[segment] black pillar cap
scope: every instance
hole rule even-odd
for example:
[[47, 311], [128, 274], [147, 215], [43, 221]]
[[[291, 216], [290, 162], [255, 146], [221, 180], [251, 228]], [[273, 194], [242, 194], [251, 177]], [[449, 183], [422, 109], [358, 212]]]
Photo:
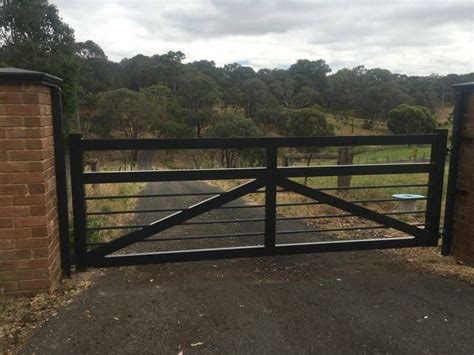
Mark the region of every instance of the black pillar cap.
[[48, 74], [43, 72], [33, 71], [23, 69], [13, 68], [0, 68], [0, 84], [37, 84], [49, 86], [57, 87], [61, 84], [63, 80], [57, 77]]
[[474, 82], [467, 82], [465, 83], [455, 84], [451, 86], [458, 92], [474, 92]]

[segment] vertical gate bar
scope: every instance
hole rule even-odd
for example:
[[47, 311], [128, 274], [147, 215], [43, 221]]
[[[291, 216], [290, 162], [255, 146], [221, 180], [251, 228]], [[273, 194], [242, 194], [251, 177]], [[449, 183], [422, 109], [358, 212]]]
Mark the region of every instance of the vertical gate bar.
[[86, 218], [85, 189], [83, 181], [83, 153], [81, 144], [82, 136], [81, 134], [71, 134], [69, 137], [70, 161], [72, 195], [73, 205], [74, 244], [75, 253], [76, 269], [78, 271], [85, 269], [86, 263]]
[[276, 186], [277, 160], [277, 147], [271, 146], [266, 148], [266, 172], [265, 181], [266, 181], [265, 192], [265, 247], [274, 248], [275, 246], [276, 218]]
[[65, 152], [63, 132], [61, 90], [59, 87], [51, 87], [52, 99], [53, 129], [55, 164], [56, 186], [58, 217], [60, 242], [61, 262], [61, 266], [64, 276], [71, 277], [71, 258], [69, 228], [67, 178], [65, 158]]
[[433, 245], [436, 245], [440, 234], [440, 223], [443, 188], [444, 172], [447, 149], [447, 130], [443, 129], [436, 129], [434, 132], [435, 138], [432, 145], [430, 162], [434, 165], [434, 170], [429, 175], [428, 194], [425, 223], [425, 229], [429, 231], [432, 235], [432, 239], [428, 242]]

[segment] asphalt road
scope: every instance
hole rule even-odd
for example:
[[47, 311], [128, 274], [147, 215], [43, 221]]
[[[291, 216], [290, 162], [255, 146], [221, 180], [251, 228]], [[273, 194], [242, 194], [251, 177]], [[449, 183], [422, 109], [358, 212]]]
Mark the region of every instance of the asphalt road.
[[[184, 263], [108, 269], [96, 283], [33, 335], [29, 343], [23, 350], [24, 354], [166, 354], [188, 353], [263, 354], [351, 353], [372, 354], [474, 354], [474, 287], [456, 279], [421, 273], [408, 269], [398, 260], [385, 253], [370, 251]], [[204, 240], [138, 243], [125, 252], [251, 244], [261, 242], [261, 237], [246, 237], [244, 242], [234, 237], [217, 241]], [[161, 235], [161, 239], [185, 236], [260, 232], [262, 224], [236, 223], [223, 226], [187, 226], [174, 228]], [[151, 183], [146, 188], [148, 193], [209, 191], [209, 185], [198, 183]], [[211, 212], [206, 218], [215, 219], [257, 218], [262, 212], [257, 209], [238, 208]], [[144, 199], [139, 208], [176, 208], [201, 199]], [[278, 226], [282, 229], [305, 228], [304, 224], [285, 222]], [[139, 217], [138, 224], [157, 219], [160, 215], [150, 214]], [[321, 238], [301, 235], [297, 239]]]

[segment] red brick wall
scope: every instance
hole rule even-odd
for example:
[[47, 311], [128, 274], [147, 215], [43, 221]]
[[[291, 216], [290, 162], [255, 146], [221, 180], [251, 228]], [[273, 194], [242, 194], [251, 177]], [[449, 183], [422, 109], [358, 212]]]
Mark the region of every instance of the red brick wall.
[[41, 85], [20, 85], [0, 84], [0, 286], [4, 292], [21, 295], [33, 294], [39, 291], [49, 291], [57, 285], [61, 276], [55, 180], [51, 96], [50, 87]]
[[463, 110], [464, 112], [462, 130], [462, 136], [472, 138], [472, 140], [465, 140], [461, 143], [457, 184], [457, 188], [467, 192], [467, 194], [457, 193], [455, 202], [453, 226], [451, 251], [454, 256], [467, 263], [474, 265], [474, 92], [469, 93], [465, 93], [466, 96]]

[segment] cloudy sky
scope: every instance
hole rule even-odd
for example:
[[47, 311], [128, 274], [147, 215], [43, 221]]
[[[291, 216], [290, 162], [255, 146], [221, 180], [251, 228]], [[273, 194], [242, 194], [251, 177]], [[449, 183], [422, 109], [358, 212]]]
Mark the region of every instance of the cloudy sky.
[[73, 27], [78, 41], [93, 40], [103, 48], [110, 59], [116, 61], [140, 53], [148, 55], [175, 50], [183, 51], [188, 61], [203, 59], [214, 60], [218, 66], [235, 61], [256, 68], [286, 68], [300, 58], [315, 59], [324, 58], [334, 70], [361, 65], [386, 68], [399, 73], [426, 75], [433, 73], [465, 73], [474, 71], [474, 0], [462, 1], [408, 1], [301, 1], [289, 0], [285, 1], [257, 0], [251, 1], [183, 0], [140, 1], [128, 0], [50, 0], [57, 5], [62, 18]]

